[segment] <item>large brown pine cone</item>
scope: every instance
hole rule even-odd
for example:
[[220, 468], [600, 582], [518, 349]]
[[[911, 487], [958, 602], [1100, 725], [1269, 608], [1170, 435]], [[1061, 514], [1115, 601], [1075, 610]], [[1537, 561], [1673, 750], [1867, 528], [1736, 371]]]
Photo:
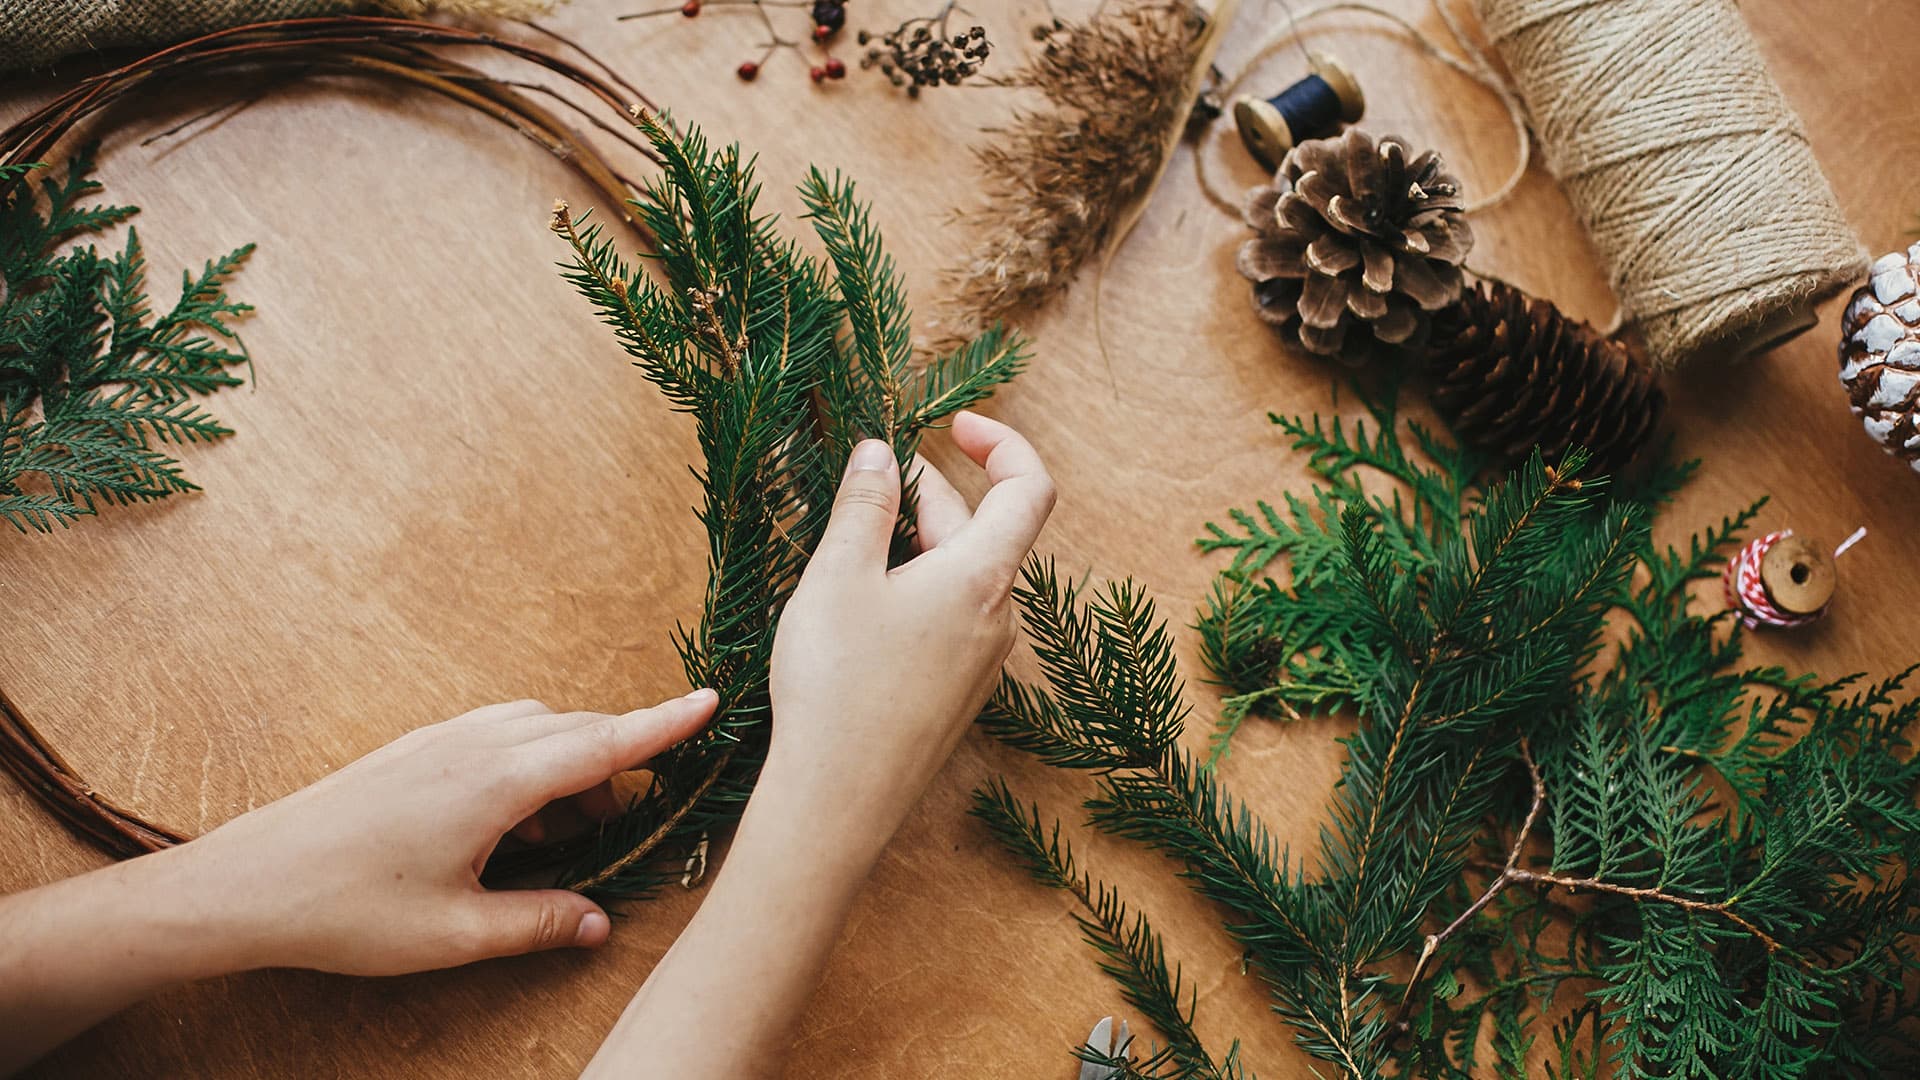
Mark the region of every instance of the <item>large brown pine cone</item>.
[[1905, 252], [1888, 254], [1873, 264], [1870, 283], [1857, 291], [1844, 312], [1839, 356], [1841, 381], [1846, 388], [1853, 413], [1860, 417], [1868, 434], [1882, 444], [1886, 451], [1907, 461], [1913, 469], [1920, 472], [1920, 243]]
[[1457, 300], [1462, 288], [1461, 264], [1472, 245], [1472, 233], [1462, 211], [1458, 185], [1432, 150], [1415, 156], [1398, 137], [1384, 137], [1378, 143], [1356, 128], [1340, 137], [1302, 142], [1286, 156], [1272, 184], [1251, 191], [1244, 216], [1257, 235], [1243, 243], [1236, 258], [1239, 271], [1254, 283], [1255, 307], [1263, 319], [1293, 335], [1308, 351], [1358, 364], [1384, 349], [1413, 350], [1425, 341], [1431, 314]]
[[1522, 460], [1537, 445], [1550, 463], [1574, 445], [1590, 451], [1595, 472], [1611, 473], [1625, 466], [1652, 436], [1666, 400], [1649, 363], [1639, 351], [1563, 314], [1555, 305], [1501, 284], [1481, 284], [1465, 292], [1458, 303], [1435, 317], [1427, 364], [1434, 405], [1464, 444], [1493, 453], [1506, 465]]

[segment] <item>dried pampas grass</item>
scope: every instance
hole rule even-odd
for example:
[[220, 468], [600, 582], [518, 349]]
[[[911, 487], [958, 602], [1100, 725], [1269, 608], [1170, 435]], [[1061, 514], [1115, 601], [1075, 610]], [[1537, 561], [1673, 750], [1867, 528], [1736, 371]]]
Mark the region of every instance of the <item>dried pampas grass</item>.
[[1038, 307], [1065, 289], [1086, 261], [1123, 235], [1148, 195], [1189, 113], [1210, 40], [1206, 14], [1187, 0], [1116, 2], [1083, 24], [1056, 22], [1035, 32], [1043, 47], [1001, 85], [1038, 91], [1047, 100], [1047, 108], [1018, 111], [1009, 127], [989, 130], [990, 139], [976, 151], [985, 201], [957, 215], [970, 251], [965, 264], [949, 272], [953, 309], [946, 335], [967, 338], [989, 324]]

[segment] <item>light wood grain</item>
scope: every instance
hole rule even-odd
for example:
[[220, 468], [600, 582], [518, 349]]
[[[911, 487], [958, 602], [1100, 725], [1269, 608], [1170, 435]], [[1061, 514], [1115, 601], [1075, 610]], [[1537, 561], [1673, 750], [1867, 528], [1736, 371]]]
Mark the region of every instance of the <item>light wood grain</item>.
[[[287, 90], [192, 138], [141, 148], [139, 137], [209, 99], [173, 94], [108, 139], [101, 170], [111, 195], [133, 202], [162, 288], [187, 264], [251, 239], [261, 248], [234, 288], [261, 311], [245, 328], [258, 379], [210, 402], [241, 434], [185, 457], [205, 494], [108, 514], [55, 537], [0, 537], [0, 685], [99, 788], [177, 828], [198, 832], [292, 790], [407, 730], [487, 701], [533, 695], [559, 707], [629, 708], [681, 691], [668, 629], [695, 611], [703, 569], [686, 470], [693, 440], [550, 267], [562, 253], [543, 225], [553, 195], [591, 202], [559, 165], [491, 121], [384, 88], [335, 84]], [[1334, 409], [1329, 371], [1281, 349], [1251, 314], [1231, 257], [1241, 229], [1204, 202], [1185, 148], [1103, 287], [1110, 365], [1093, 349], [1089, 283], [1029, 325], [1040, 344], [1034, 369], [991, 408], [1030, 434], [1058, 474], [1063, 500], [1041, 546], [1070, 570], [1140, 578], [1175, 623], [1187, 622], [1217, 566], [1190, 546], [1206, 519], [1304, 482], [1264, 414]], [[1071, 1076], [1067, 1047], [1121, 1002], [1075, 934], [1062, 898], [1026, 883], [963, 815], [969, 789], [995, 771], [1062, 811], [1083, 789], [971, 735], [889, 851], [858, 908], [797, 1042], [793, 1077]], [[114, 1020], [45, 1063], [42, 1076], [550, 1077], [576, 1072], [699, 900], [678, 894], [630, 909], [608, 948], [379, 982], [270, 972], [180, 989]], [[1756, 656], [1827, 673], [1887, 674], [1920, 657], [1913, 630], [1920, 479], [1881, 454], [1849, 417], [1834, 375], [1834, 301], [1815, 332], [1741, 367], [1695, 366], [1674, 385], [1680, 449], [1708, 463], [1666, 521], [1672, 537], [1771, 493], [1761, 522], [1833, 542], [1863, 523], [1873, 534], [1844, 559], [1833, 618], [1797, 635], [1755, 638]], [[760, 35], [749, 14], [614, 23], [624, 5], [581, 0], [553, 17], [681, 116], [758, 151], [772, 209], [798, 211], [790, 188], [810, 161], [854, 174], [925, 307], [960, 244], [946, 211], [973, 196], [965, 146], [1015, 104], [1003, 90], [942, 90], [910, 104], [862, 75], [816, 89], [790, 54], [746, 86], [730, 74]], [[1904, 84], [1920, 10], [1894, 0], [1752, 0], [1742, 5], [1857, 229], [1876, 252], [1901, 244], [1920, 204], [1920, 132], [1885, 91]], [[1200, 991], [1199, 1030], [1222, 1045], [1238, 1036], [1263, 1077], [1311, 1076], [1208, 910], [1141, 851], [1088, 837], [1084, 855], [1155, 918]], [[1369, 127], [1441, 147], [1469, 183], [1491, 187], [1513, 160], [1503, 113], [1479, 90], [1373, 28], [1333, 28], [1314, 37], [1357, 71], [1370, 97]], [[1591, 254], [1553, 182], [1536, 169], [1509, 203], [1480, 217], [1476, 263], [1599, 321], [1613, 309]], [[1226, 776], [1286, 840], [1310, 840], [1337, 764], [1333, 723], [1249, 729]], [[28, 887], [99, 864], [13, 786], [0, 786], [0, 889]], [[1036, 12], [983, 2], [978, 11], [1010, 62]], [[1225, 46], [1230, 67], [1280, 15], [1251, 4]], [[1229, 135], [1202, 148], [1236, 186], [1259, 179]], [[905, 0], [871, 0], [851, 22], [879, 28], [920, 10]], [[44, 89], [0, 90], [0, 115], [15, 115]], [[1299, 73], [1282, 54], [1265, 81], [1276, 89]], [[1425, 27], [1439, 24], [1418, 0], [1393, 1]]]

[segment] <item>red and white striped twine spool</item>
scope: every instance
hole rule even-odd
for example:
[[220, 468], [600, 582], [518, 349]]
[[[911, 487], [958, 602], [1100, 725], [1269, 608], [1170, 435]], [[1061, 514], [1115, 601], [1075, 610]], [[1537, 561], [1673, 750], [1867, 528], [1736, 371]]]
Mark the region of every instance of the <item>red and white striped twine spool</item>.
[[[1814, 622], [1826, 614], [1827, 607], [1808, 613], [1795, 613], [1782, 610], [1773, 601], [1762, 578], [1761, 567], [1768, 550], [1778, 542], [1793, 535], [1792, 529], [1774, 531], [1749, 542], [1727, 564], [1722, 578], [1728, 606], [1738, 611], [1742, 623], [1751, 630], [1761, 627], [1792, 628]], [[1850, 535], [1832, 554], [1836, 560], [1867, 534], [1863, 526]]]

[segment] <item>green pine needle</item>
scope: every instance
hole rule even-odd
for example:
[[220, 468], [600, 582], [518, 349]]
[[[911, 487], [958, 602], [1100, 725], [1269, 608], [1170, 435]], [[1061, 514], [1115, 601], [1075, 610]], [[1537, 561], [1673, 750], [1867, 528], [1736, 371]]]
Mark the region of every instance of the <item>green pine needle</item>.
[[[1085, 599], [1046, 564], [1032, 564], [1018, 594], [1045, 685], [1004, 684], [981, 722], [1009, 745], [1096, 778], [1084, 805], [1092, 826], [1166, 854], [1193, 888], [1215, 902], [1298, 1046], [1348, 1077], [1530, 1076], [1542, 1055], [1552, 1076], [1807, 1078], [1912, 1074], [1919, 1049], [1920, 886], [1910, 874], [1920, 844], [1920, 769], [1905, 736], [1920, 714], [1904, 680], [1827, 682], [1741, 662], [1741, 633], [1726, 617], [1694, 610], [1689, 585], [1714, 576], [1759, 507], [1736, 513], [1677, 548], [1656, 547], [1648, 526], [1692, 468], [1661, 469], [1630, 498], [1581, 473], [1580, 453], [1483, 484], [1470, 457], [1395, 417], [1391, 396], [1368, 402], [1371, 423], [1274, 418], [1320, 479], [1314, 488], [1209, 526], [1201, 548], [1231, 555], [1199, 617], [1201, 656], [1227, 694], [1209, 762], [1197, 767], [1176, 742], [1189, 707], [1170, 665], [1171, 644], [1130, 582]], [[1354, 724], [1314, 851], [1280, 846], [1225, 785], [1231, 736], [1253, 718], [1341, 715]], [[995, 783], [976, 797], [995, 834], [1044, 885], [1081, 890], [1097, 929], [1086, 931], [1126, 998], [1174, 1041], [1191, 1013], [1169, 1013], [1153, 947], [1097, 916], [1125, 911], [1120, 899], [1079, 876], [1063, 846]]]
[[[655, 274], [637, 273], [597, 225], [558, 209], [552, 225], [572, 249], [563, 271], [645, 375], [693, 424], [704, 460], [695, 471], [704, 492], [698, 513], [708, 535], [709, 579], [700, 617], [679, 633], [678, 649], [690, 685], [714, 687], [721, 701], [712, 727], [655, 759], [651, 785], [566, 874], [568, 885], [597, 896], [640, 896], [672, 882], [691, 881], [688, 858], [710, 834], [733, 824], [743, 810], [767, 751], [769, 661], [778, 616], [823, 531], [849, 451], [864, 437], [886, 437], [904, 465], [912, 460], [922, 431], [986, 396], [1021, 370], [1027, 349], [1020, 336], [996, 328], [922, 370], [914, 364], [904, 284], [850, 182], [811, 171], [800, 192], [829, 257], [817, 261], [780, 232], [776, 218], [757, 212], [758, 180], [739, 147], [713, 148], [696, 128], [681, 135], [666, 119], [646, 114], [637, 123], [664, 166], [631, 207], [656, 244], [645, 260]], [[907, 490], [897, 534], [899, 553], [912, 542], [912, 492]]]

